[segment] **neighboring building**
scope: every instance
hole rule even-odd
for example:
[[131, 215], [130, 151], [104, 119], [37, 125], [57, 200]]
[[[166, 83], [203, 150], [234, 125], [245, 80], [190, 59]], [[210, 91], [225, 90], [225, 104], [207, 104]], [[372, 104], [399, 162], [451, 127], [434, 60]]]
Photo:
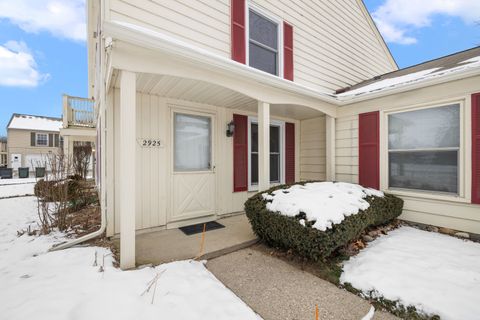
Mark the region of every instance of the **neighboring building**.
[[34, 171], [37, 166], [39, 167], [48, 166], [47, 156], [50, 154], [57, 154], [61, 149], [60, 129], [62, 126], [62, 119], [49, 117], [31, 115], [13, 114], [7, 126], [7, 139], [8, 161], [8, 167], [13, 168], [15, 172], [20, 167], [29, 167], [30, 171]]
[[[99, 1], [89, 0], [88, 7], [89, 95], [95, 99], [97, 106], [97, 156], [102, 209], [106, 217], [107, 236], [121, 235], [121, 267], [132, 267], [135, 262], [135, 232], [200, 223], [243, 211], [243, 203], [249, 196], [272, 185], [310, 179], [348, 181], [378, 188], [402, 196], [406, 201], [404, 219], [480, 233], [480, 199], [480, 171], [477, 166], [479, 148], [478, 99], [474, 92], [480, 92], [480, 49], [412, 69], [399, 70], [361, 0], [331, 1], [326, 0], [280, 1], [259, 0], [179, 1], [160, 2], [119, 0]], [[451, 135], [446, 145], [436, 138]], [[421, 113], [395, 113], [419, 109]], [[429, 107], [449, 105], [440, 111]], [[336, 90], [348, 87], [343, 94]], [[417, 120], [424, 119], [423, 127]]]
[[[63, 139], [63, 148], [64, 154], [68, 155], [71, 159], [73, 155], [76, 146], [86, 145], [90, 145], [93, 151], [90, 165], [93, 167], [95, 159], [95, 143], [97, 135], [96, 130], [96, 118], [94, 105], [94, 101], [91, 99], [63, 95], [63, 124], [60, 130], [60, 134]], [[96, 174], [95, 173], [92, 169], [92, 174]]]
[[5, 137], [0, 137], [0, 167], [6, 167], [8, 163], [7, 158], [8, 153], [7, 150], [7, 138]]

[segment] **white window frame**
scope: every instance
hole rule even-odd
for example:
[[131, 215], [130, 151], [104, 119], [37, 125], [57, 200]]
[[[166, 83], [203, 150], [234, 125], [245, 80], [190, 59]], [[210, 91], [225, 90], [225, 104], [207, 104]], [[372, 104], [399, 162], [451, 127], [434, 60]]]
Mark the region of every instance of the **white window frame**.
[[[271, 74], [272, 76], [280, 77], [283, 78], [284, 72], [283, 68], [284, 64], [283, 58], [283, 19], [271, 14], [270, 12], [261, 7], [257, 5], [252, 3], [251, 1], [247, 1], [245, 11], [245, 35], [246, 46], [245, 44], [246, 52], [246, 65], [250, 67], [250, 56], [249, 58], [250, 48], [250, 41], [249, 18], [249, 11], [251, 10], [278, 25], [277, 44], [278, 42], [278, 57], [277, 61], [278, 65], [277, 67], [278, 73], [277, 75]], [[251, 67], [256, 70], [270, 74], [262, 70]]]
[[[36, 133], [35, 136], [35, 146], [44, 147], [48, 147], [49, 145], [49, 134], [47, 133]], [[38, 137], [41, 135], [45, 135], [46, 137], [46, 143], [45, 145], [41, 144], [38, 144]]]
[[[285, 122], [278, 120], [270, 120], [270, 126], [278, 126], [280, 129], [279, 135], [280, 141], [280, 182], [270, 182], [270, 185], [279, 185], [285, 183]], [[258, 125], [258, 117], [248, 116], [248, 128], [247, 132], [248, 136], [248, 191], [258, 191], [258, 184], [252, 184], [251, 179], [251, 170], [252, 166], [251, 157], [251, 149], [252, 145], [251, 140], [251, 124], [254, 123]]]
[[[463, 97], [452, 100], [448, 100], [392, 109], [387, 111], [381, 111], [380, 134], [380, 155], [381, 153], [380, 164], [381, 170], [380, 189], [395, 195], [436, 200], [441, 200], [468, 203], [470, 202], [470, 191], [468, 175], [469, 175], [468, 169], [469, 164], [467, 160], [471, 155], [467, 146], [466, 131], [470, 132], [469, 127], [470, 114], [465, 106], [465, 99]], [[443, 192], [423, 190], [396, 188], [389, 186], [389, 158], [388, 135], [389, 131], [388, 124], [388, 116], [392, 114], [434, 108], [444, 106], [458, 104], [460, 113], [459, 123], [460, 129], [460, 145], [458, 151], [458, 193], [456, 194]]]

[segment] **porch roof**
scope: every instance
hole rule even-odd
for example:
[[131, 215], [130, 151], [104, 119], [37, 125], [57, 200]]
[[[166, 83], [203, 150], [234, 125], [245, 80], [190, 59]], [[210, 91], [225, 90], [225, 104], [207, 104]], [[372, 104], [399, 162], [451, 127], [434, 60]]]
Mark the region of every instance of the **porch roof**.
[[[137, 73], [136, 78], [136, 91], [142, 93], [156, 95], [166, 98], [175, 99], [204, 104], [253, 112], [257, 113], [257, 100], [253, 98], [234, 90], [205, 81], [172, 76], [147, 73]], [[275, 116], [295, 119], [300, 120], [316, 117], [324, 113], [306, 106], [291, 104], [278, 104], [271, 104], [271, 114]], [[115, 71], [112, 78], [113, 87], [120, 88], [120, 78], [119, 73]]]
[[[322, 92], [255, 69], [227, 58], [197, 47], [153, 30], [133, 24], [119, 21], [106, 21], [105, 26], [105, 36], [120, 42], [115, 45], [116, 52], [109, 66], [114, 68], [146, 73], [153, 73], [148, 69], [155, 66], [154, 62], [149, 67], [144, 58], [147, 51], [155, 52], [158, 57], [157, 62], [157, 73], [182, 77], [200, 80], [216, 78], [205, 76], [210, 73], [218, 76], [215, 83], [222, 86], [222, 80], [231, 77], [225, 83], [226, 87], [233, 89], [231, 80], [236, 77], [239, 90], [235, 90], [253, 99], [267, 102], [273, 105], [299, 105], [317, 110], [336, 118], [337, 107], [420, 88], [480, 75], [480, 53], [476, 54], [480, 47], [472, 49], [475, 55], [468, 59], [463, 52], [425, 63], [418, 66], [403, 69], [362, 82], [336, 92]], [[198, 78], [198, 72], [173, 69], [178, 68], [183, 69], [185, 62], [191, 68], [207, 68], [202, 78]], [[277, 99], [273, 101], [268, 100], [272, 93], [279, 92], [281, 96], [290, 98], [284, 103]], [[175, 64], [169, 66], [165, 63], [159, 63], [160, 57], [172, 59], [168, 62]], [[258, 96], [252, 95], [252, 85], [258, 87]], [[249, 82], [250, 88], [246, 87]]]
[[[247, 66], [227, 58], [219, 56], [207, 51], [176, 40], [161, 33], [131, 24], [113, 21], [105, 23], [105, 35], [114, 41], [109, 46], [107, 78], [107, 85], [116, 87], [115, 70], [126, 70], [141, 74], [162, 75], [164, 81], [178, 81], [177, 86], [189, 92], [188, 86], [194, 86], [198, 89], [202, 86], [201, 81], [213, 91], [204, 90], [204, 94], [216, 91], [221, 91], [235, 100], [247, 102], [246, 108], [259, 100], [275, 106], [271, 109], [280, 109], [287, 105], [303, 110], [299, 112], [294, 110], [293, 114], [299, 117], [308, 117], [314, 114], [324, 113], [336, 117], [336, 106], [332, 103], [336, 100], [332, 95], [315, 90]], [[145, 79], [146, 85], [145, 89], [150, 91], [156, 89], [149, 87], [152, 85], [151, 76], [137, 78], [140, 86]], [[308, 108], [313, 109], [310, 114], [306, 114]], [[183, 78], [183, 80], [170, 78], [169, 77]], [[222, 105], [227, 106], [225, 101]]]

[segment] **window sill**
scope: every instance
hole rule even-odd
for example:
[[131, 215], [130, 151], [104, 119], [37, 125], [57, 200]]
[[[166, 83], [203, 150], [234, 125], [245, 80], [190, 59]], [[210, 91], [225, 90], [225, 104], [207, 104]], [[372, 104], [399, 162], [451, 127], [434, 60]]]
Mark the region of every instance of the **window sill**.
[[400, 196], [432, 200], [436, 200], [452, 202], [463, 203], [470, 203], [470, 199], [465, 199], [467, 198], [457, 195], [451, 195], [443, 193], [439, 193], [416, 191], [411, 191], [396, 189], [386, 189], [385, 192], [396, 196]]
[[[258, 192], [258, 185], [251, 185], [253, 186], [249, 186], [247, 192]], [[274, 183], [270, 183], [269, 189], [270, 188], [280, 185], [285, 184], [280, 182], [276, 182]]]

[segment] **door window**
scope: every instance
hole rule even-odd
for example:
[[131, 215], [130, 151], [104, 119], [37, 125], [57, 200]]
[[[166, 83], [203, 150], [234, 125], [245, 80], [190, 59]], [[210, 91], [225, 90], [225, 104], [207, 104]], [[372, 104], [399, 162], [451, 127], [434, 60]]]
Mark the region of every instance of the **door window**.
[[211, 118], [206, 116], [190, 115], [188, 114], [174, 113], [174, 167], [175, 171], [204, 171], [211, 170], [211, 156], [212, 152], [211, 139], [212, 132], [211, 127]]

